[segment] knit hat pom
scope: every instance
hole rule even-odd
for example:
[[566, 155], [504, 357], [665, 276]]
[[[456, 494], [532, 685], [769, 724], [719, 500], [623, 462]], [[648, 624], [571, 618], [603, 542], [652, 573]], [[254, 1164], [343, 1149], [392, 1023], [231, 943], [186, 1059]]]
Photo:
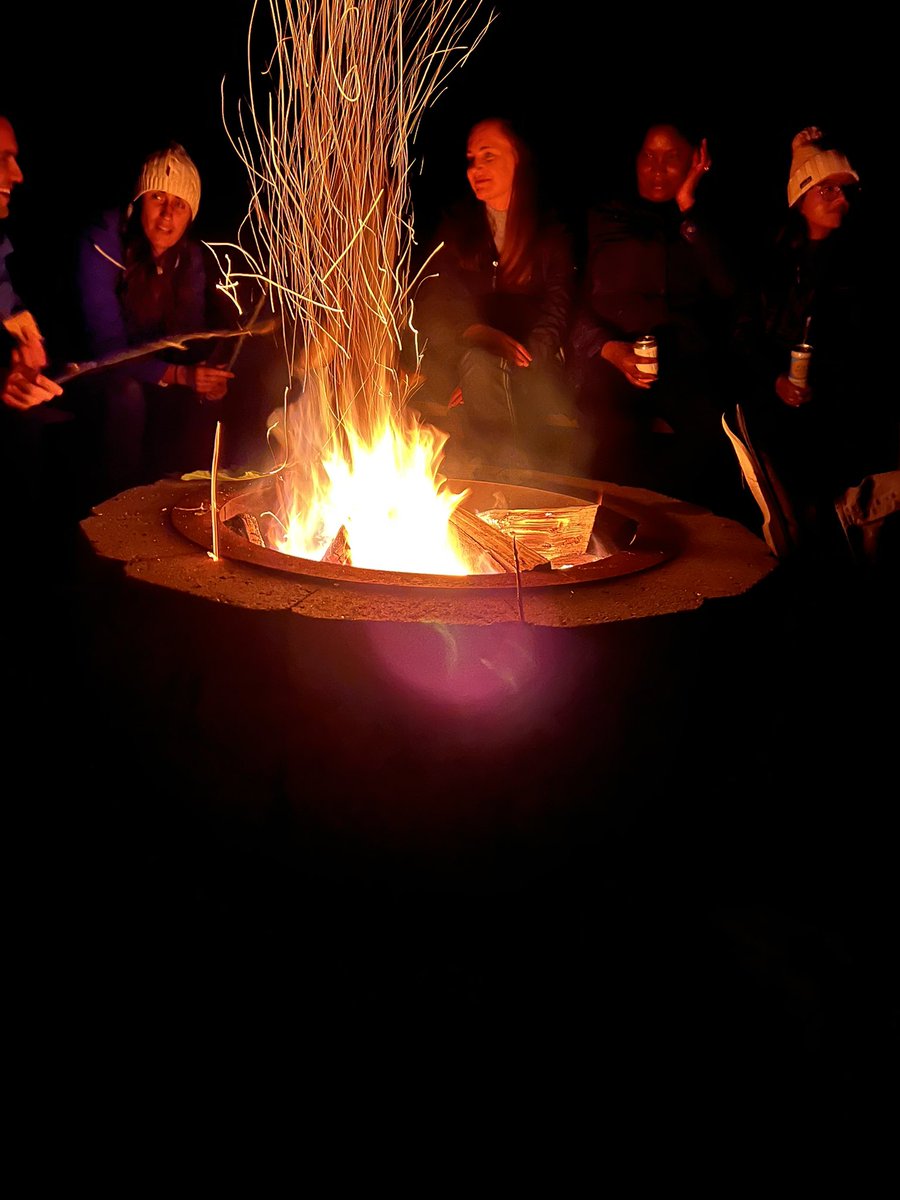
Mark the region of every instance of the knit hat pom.
[[821, 130], [813, 126], [805, 128], [796, 134], [792, 141], [792, 151], [796, 152], [800, 147], [816, 141], [820, 141], [823, 136]]

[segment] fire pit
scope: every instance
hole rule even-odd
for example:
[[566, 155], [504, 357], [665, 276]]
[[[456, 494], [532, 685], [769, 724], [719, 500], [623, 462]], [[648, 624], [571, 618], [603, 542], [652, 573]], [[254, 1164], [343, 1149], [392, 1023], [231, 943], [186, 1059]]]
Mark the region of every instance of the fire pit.
[[[407, 149], [425, 104], [468, 39], [458, 36], [455, 4], [426, 37], [416, 18], [408, 44], [371, 4], [346, 19], [345, 5], [323, 4], [316, 37], [280, 23], [266, 74], [277, 94], [257, 132], [263, 162], [245, 153], [253, 181], [249, 270], [280, 308], [292, 379], [302, 376], [303, 390], [266, 429], [305, 483], [359, 481], [355, 508], [307, 492], [294, 512], [317, 516], [317, 502], [337, 519], [315, 525], [327, 542], [324, 562], [307, 550], [287, 556], [266, 537], [267, 487], [222, 486], [213, 503], [208, 484], [165, 480], [106, 500], [81, 525], [93, 552], [83, 590], [87, 653], [103, 710], [95, 714], [97, 744], [121, 762], [122, 796], [131, 812], [142, 788], [146, 802], [137, 816], [161, 825], [162, 845], [183, 841], [187, 814], [197, 815], [197, 843], [205, 847], [227, 825], [241, 850], [250, 844], [287, 858], [292, 874], [314, 874], [325, 862], [341, 878], [362, 863], [394, 884], [399, 866], [468, 878], [531, 845], [543, 854], [570, 831], [579, 805], [587, 817], [668, 778], [639, 780], [638, 770], [676, 744], [688, 707], [671, 680], [694, 674], [703, 650], [702, 621], [685, 628], [647, 619], [680, 615], [750, 590], [776, 566], [764, 542], [736, 523], [653, 492], [522, 472], [497, 486], [472, 486], [454, 526], [458, 540], [485, 549], [495, 568], [449, 575], [365, 565], [358, 541], [346, 558], [340, 530], [356, 533], [376, 501], [365, 471], [386, 459], [393, 481], [399, 457], [432, 485], [442, 446], [433, 432], [410, 426], [395, 344], [410, 315], [413, 244]], [[584, 542], [543, 553], [528, 537], [551, 512], [587, 528]], [[405, 540], [418, 550], [438, 540], [423, 532]]]
[[[414, 849], [428, 852], [428, 863], [507, 840], [511, 828], [543, 845], [546, 833], [581, 803], [601, 808], [642, 787], [638, 771], [670, 752], [689, 713], [679, 696], [683, 671], [722, 651], [722, 631], [745, 618], [743, 598], [778, 565], [761, 539], [734, 521], [654, 492], [532, 475], [520, 486], [598, 501], [622, 530], [634, 521], [634, 540], [587, 567], [521, 573], [521, 589], [513, 576], [451, 579], [329, 568], [266, 551], [233, 531], [224, 532], [217, 560], [210, 556], [209, 490], [192, 482], [166, 481], [113, 496], [81, 524], [87, 543], [83, 596], [88, 652], [99, 692], [110, 700], [99, 726], [146, 787], [158, 821], [163, 799], [173, 828], [198, 808], [215, 828], [231, 820], [238, 839], [269, 837], [312, 869], [319, 856], [374, 855], [379, 867]], [[248, 499], [237, 487], [222, 502], [236, 507]]]
[[[764, 541], [736, 522], [678, 500], [641, 489], [522, 472], [518, 478], [524, 486], [600, 500], [598, 512], [636, 523], [634, 541], [586, 568], [531, 573], [529, 584], [516, 591], [515, 575], [497, 578], [420, 576], [327, 567], [262, 549], [224, 527], [218, 562], [210, 557], [211, 529], [208, 485], [170, 480], [125, 492], [102, 503], [81, 524], [97, 562], [118, 568], [128, 583], [157, 589], [194, 601], [204, 600], [257, 612], [268, 611], [326, 620], [425, 622], [477, 625], [517, 622], [564, 628], [602, 624], [693, 611], [713, 600], [745, 594], [777, 566]], [[241, 488], [223, 488], [223, 503], [241, 494]], [[524, 613], [516, 601], [524, 596]]]

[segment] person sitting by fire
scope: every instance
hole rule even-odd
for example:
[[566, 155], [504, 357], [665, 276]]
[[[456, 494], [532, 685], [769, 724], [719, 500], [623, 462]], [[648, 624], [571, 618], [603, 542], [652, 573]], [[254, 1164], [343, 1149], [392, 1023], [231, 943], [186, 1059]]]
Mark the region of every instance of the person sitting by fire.
[[24, 179], [18, 160], [19, 148], [13, 125], [8, 117], [0, 115], [0, 222], [5, 223], [0, 238], [0, 401], [0, 436], [7, 472], [12, 472], [12, 480], [6, 479], [13, 493], [32, 510], [38, 505], [51, 505], [51, 494], [42, 469], [48, 458], [46, 436], [49, 426], [66, 417], [54, 408], [53, 403], [64, 390], [44, 373], [48, 362], [43, 335], [33, 314], [22, 299], [23, 282], [14, 268], [15, 256], [12, 240], [5, 230], [13, 191]]
[[574, 397], [564, 370], [563, 346], [568, 330], [575, 280], [571, 241], [564, 225], [543, 211], [537, 199], [532, 151], [508, 120], [494, 117], [476, 122], [467, 136], [466, 171], [471, 191], [464, 202], [444, 216], [432, 245], [440, 247], [430, 260], [415, 298], [415, 322], [423, 351], [418, 373], [424, 381], [411, 399], [436, 415], [431, 420], [449, 433], [445, 469], [451, 474], [475, 477], [483, 468], [519, 466], [554, 469], [572, 465], [569, 446], [563, 447], [563, 463], [557, 457], [562, 430], [571, 434], [575, 421]]
[[[787, 213], [770, 240], [754, 286], [737, 320], [734, 338], [746, 432], [766, 494], [761, 498], [778, 524], [779, 543], [771, 547], [782, 556], [802, 550], [815, 557], [847, 556], [847, 546], [835, 502], [846, 489], [858, 485], [867, 475], [895, 472], [900, 465], [897, 407], [890, 389], [860, 374], [860, 350], [871, 331], [878, 328], [871, 291], [863, 283], [862, 273], [872, 256], [865, 247], [858, 173], [844, 152], [829, 141], [817, 127], [809, 126], [794, 136], [787, 186]], [[803, 372], [791, 372], [792, 350], [803, 347]], [[897, 479], [890, 484], [896, 497]]]
[[[585, 228], [584, 270], [571, 333], [569, 364], [577, 388], [580, 420], [592, 433], [597, 452], [592, 468], [596, 477], [621, 484], [648, 487], [731, 514], [740, 506], [740, 480], [721, 428], [721, 395], [727, 391], [722, 364], [738, 289], [737, 272], [725, 250], [722, 230], [701, 199], [701, 187], [713, 165], [707, 139], [685, 131], [679, 123], [663, 122], [646, 127], [626, 184], [589, 203]], [[647, 363], [635, 354], [634, 343], [645, 334], [657, 339], [657, 373], [647, 372]]]
[[[107, 211], [82, 234], [77, 253], [77, 280], [87, 359], [97, 360], [162, 340], [234, 326], [234, 320], [215, 289], [212, 257], [193, 234], [201, 193], [201, 179], [195, 164], [181, 145], [174, 143], [145, 159], [127, 208]], [[172, 474], [208, 467], [212, 457], [216, 424], [233, 372], [209, 361], [209, 342], [198, 340], [138, 357], [85, 377], [90, 397], [86, 404], [98, 426], [101, 490], [104, 496]]]
[[[54, 399], [62, 394], [62, 387], [41, 373], [48, 362], [41, 333], [33, 315], [25, 306], [18, 293], [13, 271], [14, 247], [5, 229], [0, 236], [0, 353], [0, 395], [7, 409], [24, 412]], [[19, 148], [12, 122], [5, 115], [0, 115], [0, 221], [5, 222], [9, 216], [13, 189], [23, 182], [24, 176], [18, 161]]]

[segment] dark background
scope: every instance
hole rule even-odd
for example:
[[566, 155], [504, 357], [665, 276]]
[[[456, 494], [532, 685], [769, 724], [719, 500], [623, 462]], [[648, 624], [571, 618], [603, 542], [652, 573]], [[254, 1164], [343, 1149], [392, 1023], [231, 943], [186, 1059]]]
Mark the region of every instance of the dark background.
[[[896, 1019], [885, 1000], [890, 918], [882, 778], [888, 778], [888, 717], [871, 698], [884, 690], [877, 625], [841, 608], [841, 592], [830, 587], [784, 609], [773, 644], [756, 620], [709, 643], [722, 651], [684, 671], [696, 695], [721, 673], [722, 688], [702, 693], [721, 739], [708, 738], [721, 779], [677, 735], [694, 717], [657, 685], [650, 708], [671, 708], [663, 747], [635, 736], [634, 759], [660, 778], [650, 812], [662, 828], [610, 869], [611, 850], [594, 862], [592, 839], [544, 887], [447, 910], [358, 888], [324, 890], [209, 848], [178, 807], [190, 785], [155, 763], [155, 719], [135, 726], [117, 749], [99, 714], [115, 710], [115, 694], [92, 706], [90, 671], [54, 688], [70, 616], [49, 562], [45, 620], [21, 598], [22, 570], [5, 590], [15, 609], [13, 679], [24, 686], [10, 727], [27, 761], [10, 804], [31, 840], [12, 839], [22, 878], [13, 923], [36, 968], [18, 972], [14, 991], [32, 1005], [41, 1029], [15, 1025], [26, 1048], [43, 1045], [56, 1074], [82, 1052], [74, 1079], [97, 1078], [97, 1045], [128, 1024], [126, 1047], [169, 1022], [191, 1037], [230, 1009], [239, 982], [266, 998], [284, 996], [261, 971], [242, 973], [254, 950], [304, 970], [316, 1019], [300, 1031], [307, 1041], [337, 1025], [396, 1049], [395, 1027], [410, 1020], [424, 1047], [437, 1036], [471, 1073], [465, 1089], [507, 1099], [484, 1066], [499, 1063], [530, 1103], [537, 1068], [555, 1080], [544, 1103], [570, 1099], [567, 1065], [644, 1129], [649, 1092], [666, 1098], [665, 1126], [687, 1105], [690, 1146], [716, 1128], [777, 1116], [790, 1128], [840, 1130], [855, 1112], [870, 1118], [869, 1068], [896, 1039]], [[650, 120], [683, 116], [708, 137], [714, 167], [705, 186], [748, 249], [784, 211], [791, 137], [812, 123], [843, 145], [862, 176], [866, 200], [892, 194], [895, 124], [883, 99], [889, 43], [882, 20], [858, 4], [832, 21], [813, 4], [712, 9], [713, 15], [556, 0], [542, 5], [504, 3], [481, 45], [424, 119], [416, 153], [424, 165], [415, 187], [417, 226], [425, 232], [443, 205], [465, 189], [462, 149], [472, 120], [495, 112], [513, 116], [535, 144], [549, 195], [575, 221], [588, 198], [630, 173], [642, 130]], [[250, 0], [135, 7], [87, 0], [65, 13], [32, 4], [4, 14], [0, 106], [17, 128], [25, 180], [13, 198], [12, 238], [36, 262], [44, 298], [63, 293], [72, 239], [96, 207], [126, 201], [146, 154], [172, 138], [185, 144], [204, 180], [197, 232], [208, 241], [233, 240], [249, 201], [247, 176], [226, 136], [222, 113], [233, 124], [246, 84]], [[747, 901], [723, 878], [735, 846], [742, 848], [750, 881]], [[184, 1010], [190, 988], [205, 971], [222, 988], [208, 1007]], [[247, 1026], [244, 1010], [215, 1047], [218, 1058]], [[705, 852], [724, 828], [733, 839], [721, 864]], [[309, 890], [300, 912], [280, 901], [297, 885]], [[36, 1058], [27, 1065], [32, 1088], [49, 1078]], [[75, 722], [69, 734], [58, 713], [68, 696]], [[699, 1083], [708, 1096], [698, 1110], [687, 1099]], [[160, 609], [160, 636], [169, 644], [167, 612]], [[773, 682], [764, 675], [769, 657], [780, 665]], [[425, 1053], [423, 1071], [444, 1069]]]
[[[464, 186], [464, 145], [466, 130], [477, 117], [500, 113], [514, 118], [537, 151], [547, 196], [577, 225], [585, 201], [629, 173], [645, 125], [659, 118], [683, 118], [708, 138], [713, 165], [706, 190], [747, 245], [783, 213], [792, 135], [812, 123], [844, 147], [863, 178], [866, 204], [892, 170], [889, 122], [879, 120], [887, 62], [887, 38], [864, 4], [831, 23], [805, 5], [717, 8], [708, 15], [643, 8], [595, 8], [570, 0], [549, 3], [501, 2], [482, 42], [425, 114], [413, 154], [422, 169], [413, 173], [417, 232], [424, 237], [444, 204]], [[80, 224], [99, 206], [127, 199], [145, 155], [170, 139], [181, 140], [198, 165], [204, 185], [197, 230], [207, 241], [232, 240], [248, 205], [248, 177], [226, 135], [225, 121], [235, 130], [239, 99], [247, 93], [251, 0], [185, 1], [162, 12], [90, 0], [68, 11], [51, 13], [36, 4], [7, 18], [0, 109], [13, 116], [26, 180], [13, 200], [12, 228], [52, 273]], [[272, 46], [269, 5], [260, 5], [254, 35], [254, 80], [260, 89], [263, 52]], [[482, 7], [469, 32], [484, 28], [490, 8]]]

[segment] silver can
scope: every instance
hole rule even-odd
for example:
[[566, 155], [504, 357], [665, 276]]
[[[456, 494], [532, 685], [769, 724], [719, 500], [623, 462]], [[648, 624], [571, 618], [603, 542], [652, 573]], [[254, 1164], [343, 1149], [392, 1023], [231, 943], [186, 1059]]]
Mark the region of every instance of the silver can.
[[637, 339], [633, 344], [634, 355], [644, 361], [638, 362], [638, 371], [644, 374], [654, 376], [658, 376], [658, 351], [656, 338], [652, 335], [646, 335]]
[[808, 385], [809, 366], [813, 348], [810, 344], [804, 342], [796, 345], [792, 348], [790, 366], [788, 377], [790, 382], [797, 387], [805, 389]]

